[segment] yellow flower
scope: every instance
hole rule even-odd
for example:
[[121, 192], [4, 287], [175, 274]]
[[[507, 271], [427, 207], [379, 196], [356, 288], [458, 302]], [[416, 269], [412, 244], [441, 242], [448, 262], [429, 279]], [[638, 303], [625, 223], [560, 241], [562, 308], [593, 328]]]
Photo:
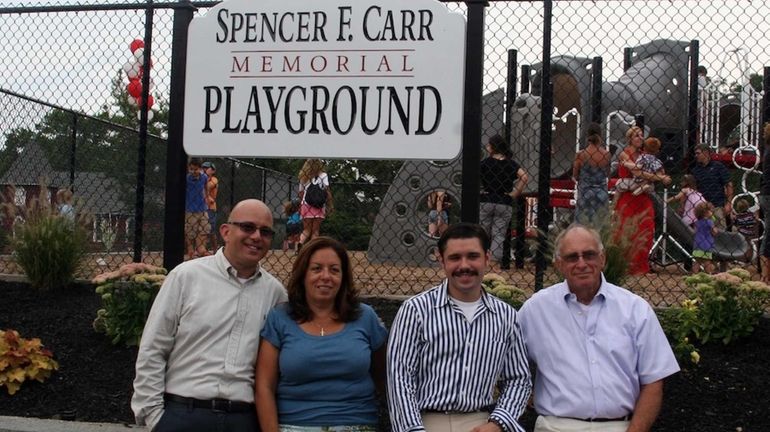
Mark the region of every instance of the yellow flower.
[[696, 351], [692, 351], [690, 354], [691, 361], [695, 364], [697, 364], [699, 363], [700, 357], [699, 353]]

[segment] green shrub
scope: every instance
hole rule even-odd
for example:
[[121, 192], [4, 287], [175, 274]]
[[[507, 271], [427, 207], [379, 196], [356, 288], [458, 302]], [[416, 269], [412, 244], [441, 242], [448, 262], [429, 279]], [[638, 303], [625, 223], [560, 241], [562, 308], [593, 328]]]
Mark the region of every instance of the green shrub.
[[524, 291], [507, 282], [507, 280], [501, 275], [493, 273], [489, 273], [484, 276], [482, 283], [482, 287], [489, 293], [509, 304], [516, 309], [520, 309], [527, 297]]
[[132, 263], [121, 267], [118, 271], [103, 274], [96, 277], [93, 281], [97, 285], [96, 293], [101, 295], [103, 308], [97, 311], [97, 316], [93, 323], [94, 330], [110, 337], [113, 344], [123, 343], [128, 346], [135, 346], [139, 344], [146, 320], [153, 302], [165, 278], [166, 270], [161, 268], [141, 263]]
[[720, 273], [712, 276], [702, 273], [685, 278], [685, 282], [690, 288], [689, 298], [693, 301], [697, 310], [697, 318], [692, 324], [692, 332], [700, 343], [707, 343], [714, 340], [727, 344], [737, 339], [750, 335], [753, 331], [770, 300], [770, 287], [761, 282], [749, 280], [750, 274], [744, 269], [734, 269], [724, 273]]
[[86, 252], [87, 236], [80, 223], [72, 221], [58, 215], [58, 211], [46, 203], [34, 199], [23, 215], [25, 222], [16, 226], [14, 230], [16, 236], [13, 240], [14, 256], [16, 261], [22, 269], [34, 288], [45, 291], [66, 286], [73, 281], [74, 275]]
[[682, 307], [675, 307], [659, 310], [657, 313], [660, 323], [665, 333], [674, 353], [682, 367], [689, 363], [697, 364], [701, 358], [698, 350], [693, 344], [691, 340], [693, 326], [697, 320], [697, 305], [691, 300], [686, 300], [682, 303]]
[[58, 364], [52, 357], [52, 353], [43, 347], [39, 338], [25, 339], [20, 337], [18, 332], [14, 330], [0, 331], [0, 387], [5, 386], [9, 395], [14, 395], [26, 380], [34, 380], [41, 382], [48, 378], [53, 371], [58, 369]]

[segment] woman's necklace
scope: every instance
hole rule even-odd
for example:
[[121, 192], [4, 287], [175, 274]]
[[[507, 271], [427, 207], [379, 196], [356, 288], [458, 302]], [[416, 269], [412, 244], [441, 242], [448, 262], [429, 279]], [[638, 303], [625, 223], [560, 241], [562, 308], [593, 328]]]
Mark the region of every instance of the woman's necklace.
[[[318, 328], [320, 332], [320, 336], [325, 336], [326, 334], [325, 326], [318, 323], [317, 323], [315, 317], [311, 322], [314, 326]], [[326, 326], [334, 325], [333, 324], [335, 323], [335, 319], [332, 317], [331, 319], [330, 317], [330, 321]]]
[[314, 322], [311, 323], [316, 326], [316, 327], [320, 329], [320, 336], [325, 336], [325, 328], [322, 326]]

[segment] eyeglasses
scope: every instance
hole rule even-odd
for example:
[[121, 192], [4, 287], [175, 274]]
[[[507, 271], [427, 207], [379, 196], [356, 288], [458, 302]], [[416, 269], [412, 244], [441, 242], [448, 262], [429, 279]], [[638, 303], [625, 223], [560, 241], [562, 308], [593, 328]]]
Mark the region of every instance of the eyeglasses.
[[595, 262], [599, 259], [600, 253], [595, 251], [587, 251], [580, 253], [572, 253], [559, 257], [564, 261], [568, 263], [573, 264], [577, 263], [581, 258], [587, 263], [591, 262]]
[[269, 238], [274, 236], [275, 232], [272, 228], [268, 227], [261, 227], [251, 222], [244, 222], [228, 221], [227, 224], [233, 225], [238, 227], [245, 233], [250, 235], [256, 233], [254, 232], [259, 231], [261, 237]]

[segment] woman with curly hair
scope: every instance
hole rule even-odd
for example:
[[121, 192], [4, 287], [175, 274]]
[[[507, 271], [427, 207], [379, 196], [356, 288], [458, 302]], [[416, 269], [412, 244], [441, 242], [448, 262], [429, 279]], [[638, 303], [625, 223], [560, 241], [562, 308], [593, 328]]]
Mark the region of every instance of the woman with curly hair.
[[341, 243], [328, 237], [317, 237], [305, 244], [295, 260], [287, 288], [289, 301], [274, 308], [269, 314], [262, 332], [256, 372], [256, 405], [262, 432], [314, 432], [323, 430], [342, 431], [375, 431], [378, 419], [376, 392], [384, 391], [385, 375], [385, 355], [387, 332], [382, 322], [370, 306], [360, 303], [353, 282], [351, 265], [346, 249]]
[[[298, 173], [299, 185], [298, 193], [301, 201], [300, 214], [303, 224], [303, 231], [300, 237], [300, 245], [320, 235], [320, 226], [323, 219], [333, 210], [332, 199], [328, 174], [324, 171], [324, 166], [322, 161], [318, 159], [307, 159]], [[308, 199], [310, 194], [317, 190], [320, 190], [325, 196], [324, 202], [320, 204]]]

